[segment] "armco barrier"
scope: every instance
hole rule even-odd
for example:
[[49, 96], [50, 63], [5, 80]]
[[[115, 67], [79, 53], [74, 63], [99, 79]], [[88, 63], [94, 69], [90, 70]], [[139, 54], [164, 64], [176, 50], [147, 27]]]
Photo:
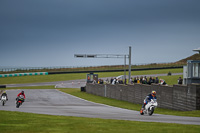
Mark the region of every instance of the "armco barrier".
[[6, 88], [6, 85], [0, 85], [0, 88]]
[[21, 76], [25, 76], [38, 75], [48, 75], [48, 72], [37, 72], [33, 73], [21, 73], [7, 74], [0, 74], [0, 78], [5, 77], [12, 77]]
[[196, 110], [200, 110], [200, 84], [192, 84], [185, 86], [186, 85], [182, 85], [164, 86], [155, 84], [149, 85], [138, 84], [130, 85], [123, 85], [117, 84], [119, 85], [105, 84], [93, 84], [87, 83], [86, 86], [86, 92], [89, 93], [100, 96], [116, 99], [126, 101], [137, 104], [143, 104], [143, 101], [147, 94], [148, 94], [153, 90], [157, 91], [158, 107], [163, 108], [177, 110], [185, 111]]

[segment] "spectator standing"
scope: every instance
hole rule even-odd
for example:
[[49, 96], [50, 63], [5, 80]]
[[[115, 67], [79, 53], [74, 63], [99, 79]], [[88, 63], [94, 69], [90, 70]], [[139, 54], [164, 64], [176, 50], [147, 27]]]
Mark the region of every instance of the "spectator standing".
[[100, 79], [100, 84], [104, 84], [104, 80]]
[[123, 84], [123, 80], [119, 80], [119, 82], [118, 80], [119, 84]]
[[147, 84], [147, 79], [144, 77], [142, 81], [142, 84]]
[[131, 84], [133, 84], [133, 81], [131, 76], [130, 83]]
[[152, 77], [150, 76], [148, 83], [150, 86], [152, 82]]
[[125, 78], [124, 83], [126, 86], [127, 80], [127, 79]]
[[164, 79], [160, 79], [160, 84], [163, 85], [167, 85], [167, 84]]
[[156, 75], [155, 84], [158, 84], [159, 82], [159, 80], [157, 76]]
[[137, 78], [137, 82], [139, 85], [140, 81], [140, 78], [138, 76]]
[[114, 78], [112, 82], [112, 84], [116, 84], [116, 78]]
[[119, 84], [119, 80], [120, 79], [116, 78], [116, 82], [114, 83]]
[[137, 83], [137, 80], [135, 76], [133, 82], [136, 83]]
[[182, 84], [183, 80], [181, 77], [179, 77], [178, 82], [178, 84]]
[[109, 83], [109, 79], [108, 78], [105, 80], [106, 84], [108, 84]]
[[153, 76], [152, 79], [152, 83], [155, 83], [155, 80]]
[[142, 75], [140, 78], [140, 83], [142, 83], [143, 77]]
[[96, 80], [93, 80], [93, 84], [96, 84]]
[[110, 83], [111, 85], [114, 79], [112, 77], [110, 80]]

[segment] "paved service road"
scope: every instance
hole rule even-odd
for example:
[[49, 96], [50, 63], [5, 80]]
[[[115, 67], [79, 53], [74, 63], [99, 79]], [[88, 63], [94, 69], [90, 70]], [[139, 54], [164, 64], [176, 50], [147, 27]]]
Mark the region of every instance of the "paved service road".
[[86, 85], [86, 80], [84, 79], [81, 79], [77, 80], [72, 80], [62, 81], [48, 82], [36, 83], [32, 83], [16, 84], [7, 84], [6, 87], [22, 87], [37, 86], [50, 86], [52, 85], [58, 88], [79, 88]]
[[95, 103], [84, 100], [73, 96], [54, 89], [28, 89], [24, 91], [26, 95], [26, 100], [20, 108], [16, 108], [15, 104], [15, 100], [16, 96], [21, 90], [7, 90], [7, 92], [9, 100], [6, 104], [5, 106], [0, 105], [0, 110], [18, 111], [22, 112], [26, 112], [42, 114], [59, 115], [67, 116], [88, 117], [94, 118], [113, 119], [123, 120], [140, 121], [153, 122], [174, 123], [187, 124], [200, 125], [200, 117], [186, 117], [174, 116], [166, 115], [154, 114], [151, 116], [146, 115], [142, 116], [140, 115], [138, 111], [129, 110], [100, 104]]

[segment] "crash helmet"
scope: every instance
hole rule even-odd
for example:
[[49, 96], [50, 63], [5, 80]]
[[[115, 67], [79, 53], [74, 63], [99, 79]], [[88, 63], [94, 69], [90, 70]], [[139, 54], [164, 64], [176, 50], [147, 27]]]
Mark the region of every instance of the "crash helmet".
[[6, 91], [3, 91], [3, 93], [6, 93]]
[[156, 91], [152, 91], [151, 93], [154, 98], [156, 95]]
[[24, 94], [24, 91], [21, 91], [21, 94]]

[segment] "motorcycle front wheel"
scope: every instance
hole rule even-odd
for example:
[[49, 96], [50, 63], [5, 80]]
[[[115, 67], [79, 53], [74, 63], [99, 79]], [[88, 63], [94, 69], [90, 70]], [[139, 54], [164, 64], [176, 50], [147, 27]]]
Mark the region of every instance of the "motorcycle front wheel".
[[149, 115], [151, 116], [154, 112], [154, 107], [152, 107], [150, 111], [149, 109]]
[[16, 104], [16, 108], [19, 108], [20, 104], [18, 101]]
[[5, 101], [3, 101], [2, 103], [3, 107], [5, 105]]

